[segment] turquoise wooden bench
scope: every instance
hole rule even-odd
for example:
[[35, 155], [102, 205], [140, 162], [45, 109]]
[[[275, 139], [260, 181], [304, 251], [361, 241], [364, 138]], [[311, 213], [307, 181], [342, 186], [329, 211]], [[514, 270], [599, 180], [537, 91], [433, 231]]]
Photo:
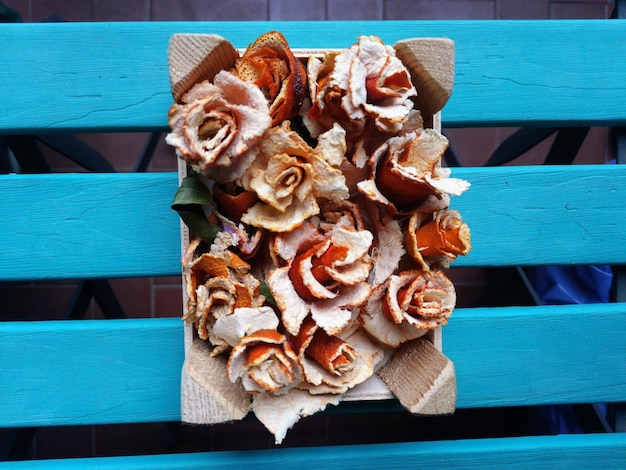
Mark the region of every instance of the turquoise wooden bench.
[[[452, 98], [443, 112], [444, 127], [505, 126], [624, 126], [626, 122], [626, 20], [536, 21], [383, 22], [31, 24], [3, 25], [0, 29], [0, 103], [0, 132], [4, 135], [166, 130], [170, 101], [166, 55], [169, 38], [173, 33], [217, 33], [243, 48], [264, 32], [278, 28], [294, 47], [347, 47], [362, 33], [377, 35], [390, 44], [407, 37], [450, 37], [456, 42], [456, 79]], [[180, 420], [180, 375], [183, 358], [183, 324], [178, 318], [75, 321], [7, 322], [0, 324], [0, 428], [89, 424], [167, 422]], [[0, 277], [3, 281], [179, 275], [179, 221], [169, 206], [177, 185], [176, 173], [109, 174], [8, 174], [0, 176]], [[444, 352], [456, 366], [459, 409], [626, 401], [626, 306], [622, 303], [584, 305], [457, 309], [444, 332]], [[454, 266], [471, 267], [607, 264], [626, 264], [626, 165], [588, 165], [580, 166], [457, 168], [455, 175], [471, 181], [472, 189], [453, 202], [472, 229], [473, 252]], [[607, 433], [415, 442], [297, 448], [7, 463], [7, 468], [125, 467], [130, 468], [244, 468], [248, 466], [307, 468], [341, 467], [432, 468], [618, 468], [626, 463], [626, 433]], [[623, 136], [618, 148], [624, 158]]]

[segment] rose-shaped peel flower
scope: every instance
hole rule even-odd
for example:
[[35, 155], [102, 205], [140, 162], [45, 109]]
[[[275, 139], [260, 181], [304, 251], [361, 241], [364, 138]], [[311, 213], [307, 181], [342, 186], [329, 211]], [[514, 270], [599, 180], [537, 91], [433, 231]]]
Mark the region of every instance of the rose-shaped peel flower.
[[305, 219], [319, 213], [318, 199], [338, 200], [347, 199], [349, 195], [344, 176], [338, 166], [343, 158], [345, 150], [344, 132], [338, 125], [319, 137], [317, 148], [311, 148], [296, 132], [292, 131], [288, 122], [284, 122], [282, 126], [270, 129], [259, 145], [259, 153], [241, 179], [241, 184], [246, 190], [255, 192], [260, 201], [252, 206], [241, 218], [242, 222], [257, 227], [262, 227], [274, 232], [287, 232], [299, 226]]
[[213, 82], [203, 82], [194, 86], [181, 98], [182, 102], [171, 106], [168, 117], [171, 131], [166, 137], [166, 142], [176, 148], [177, 155], [190, 164], [193, 169], [220, 182], [232, 181], [240, 177], [243, 172], [254, 158], [256, 153], [256, 146], [271, 123], [267, 101], [260, 90], [255, 86], [242, 80], [228, 71], [221, 71], [214, 78]]
[[376, 367], [385, 357], [384, 348], [374, 343], [366, 333], [360, 330], [348, 331], [345, 339], [338, 336], [330, 335], [316, 324], [313, 320], [309, 319], [303, 325], [298, 335], [292, 338], [293, 346], [298, 355], [301, 364], [303, 368], [304, 378], [300, 388], [307, 389], [313, 395], [330, 393], [335, 394], [341, 394], [366, 380], [373, 374]]
[[370, 231], [365, 230], [355, 231], [338, 225], [326, 232], [327, 237], [321, 242], [297, 254], [292, 263], [294, 269], [290, 270], [290, 277], [299, 293], [304, 299], [313, 301], [322, 298], [334, 298], [336, 294], [335, 290], [336, 284], [347, 285], [353, 285], [367, 280], [371, 267], [371, 260], [368, 254], [373, 238]]
[[309, 87], [312, 104], [306, 115], [305, 124], [314, 136], [334, 121], [341, 123], [351, 135], [350, 141], [363, 130], [366, 119], [370, 119], [380, 131], [392, 133], [400, 130], [413, 106], [413, 102], [409, 98], [417, 94], [407, 69], [397, 57], [394, 49], [382, 43], [379, 38], [372, 36], [360, 36], [358, 42], [348, 49], [338, 53], [328, 54], [323, 62], [315, 58], [310, 59], [308, 65]]
[[292, 343], [295, 350], [299, 355], [304, 353], [331, 374], [337, 376], [347, 373], [354, 369], [354, 363], [356, 359], [356, 353], [354, 348], [337, 336], [328, 335], [324, 330], [320, 330], [314, 321], [310, 320], [302, 326], [298, 335], [292, 339]]
[[275, 261], [279, 267], [270, 271], [268, 278], [268, 285], [282, 313], [282, 321], [288, 332], [293, 335], [297, 334], [304, 319], [310, 314], [315, 322], [329, 334], [338, 334], [351, 324], [354, 319], [354, 311], [350, 308], [362, 305], [371, 290], [367, 281], [373, 263], [369, 253], [374, 236], [367, 229], [359, 230], [352, 225], [353, 217], [342, 217], [333, 224], [329, 224], [315, 220], [308, 221], [290, 233], [277, 235], [273, 245]]
[[392, 276], [383, 284], [375, 288], [361, 312], [360, 321], [365, 330], [381, 342], [395, 348], [399, 347], [403, 342], [420, 337], [428, 331], [446, 324], [454, 309], [456, 298], [455, 287], [442, 271], [432, 271], [410, 270]]
[[306, 95], [306, 83], [307, 79], [305, 66], [293, 54], [284, 36], [279, 31], [272, 31], [262, 35], [252, 44], [247, 48], [242, 57], [236, 60], [235, 69], [239, 77], [256, 85], [263, 93], [269, 103], [269, 113], [272, 119], [272, 126], [280, 125], [283, 121], [296, 117]]
[[344, 56], [339, 52], [326, 52], [323, 60], [311, 56], [307, 63], [307, 69], [309, 92], [309, 97], [301, 111], [303, 122], [312, 137], [317, 137], [338, 122], [347, 132], [350, 140], [362, 133], [365, 126], [365, 121], [363, 117], [351, 118], [342, 106], [342, 98], [349, 87], [349, 58], [355, 57], [353, 52], [344, 51]]
[[190, 244], [183, 258], [183, 273], [186, 281], [188, 302], [187, 309], [184, 320], [195, 325], [198, 335], [202, 339], [208, 339], [216, 347], [215, 354], [224, 350], [225, 342], [213, 334], [213, 327], [217, 319], [230, 315], [238, 308], [261, 307], [266, 299], [259, 292], [260, 282], [249, 273], [250, 265], [233, 253], [227, 250], [216, 250], [216, 244], [211, 252], [198, 253], [201, 243], [200, 239], [194, 239]]
[[330, 336], [323, 330], [318, 330], [317, 334], [313, 334], [313, 338], [307, 349], [307, 354], [311, 357], [327, 371], [333, 375], [339, 376], [348, 373], [354, 369], [354, 362], [356, 358], [356, 353], [353, 347], [346, 342], [335, 336]]
[[456, 295], [453, 284], [442, 271], [427, 272], [416, 271], [406, 271], [390, 278], [387, 288], [387, 295], [383, 305], [383, 312], [397, 324], [407, 322], [417, 327], [435, 328], [446, 323], [454, 308]]
[[400, 131], [393, 134], [381, 132], [374, 127], [371, 123], [366, 126], [362, 135], [355, 143], [350, 158], [351, 162], [359, 169], [366, 168], [371, 155], [380, 147], [386, 143], [390, 137], [397, 136], [403, 136], [412, 132], [417, 135], [425, 130], [423, 118], [420, 111], [413, 109], [409, 113]]
[[368, 179], [357, 184], [359, 191], [373, 201], [383, 205], [391, 215], [403, 214], [417, 209], [423, 212], [433, 212], [449, 207], [449, 195], [460, 195], [470, 186], [466, 181], [449, 177], [451, 169], [441, 167], [441, 159], [448, 145], [448, 140], [438, 132], [432, 129], [426, 129], [420, 132], [412, 132], [391, 138], [374, 152], [369, 161], [370, 173]]
[[274, 330], [260, 330], [242, 338], [240, 342], [232, 349], [227, 366], [228, 377], [231, 382], [236, 382], [240, 377], [243, 386], [249, 393], [261, 393], [265, 392], [277, 395], [284, 394], [300, 383], [302, 375], [301, 368], [296, 355], [287, 341], [287, 337]]
[[405, 242], [408, 254], [425, 270], [430, 270], [433, 265], [439, 268], [448, 268], [453, 261], [460, 255], [465, 256], [471, 251], [470, 230], [467, 224], [463, 222], [458, 211], [449, 209], [444, 211], [437, 212], [433, 218], [428, 219], [426, 215], [417, 212], [411, 215], [405, 235]]
[[198, 331], [199, 336], [204, 339], [208, 339], [208, 333], [205, 325], [206, 319], [202, 320], [202, 311], [198, 312], [198, 288], [204, 279], [206, 275], [197, 269], [193, 269], [200, 254], [200, 246], [203, 241], [199, 238], [194, 238], [189, 244], [182, 258], [183, 276], [185, 280], [187, 303], [187, 307], [183, 319], [187, 322], [195, 324]]
[[357, 55], [364, 67], [366, 75], [365, 89], [367, 93], [363, 94], [362, 85], [358, 84], [353, 87], [352, 102], [362, 107], [366, 114], [373, 117], [376, 125], [381, 130], [387, 132], [396, 132], [400, 130], [413, 106], [409, 98], [418, 94], [411, 81], [410, 75], [403, 63], [397, 58], [394, 48], [384, 44], [379, 38], [372, 36], [363, 36], [359, 38]]

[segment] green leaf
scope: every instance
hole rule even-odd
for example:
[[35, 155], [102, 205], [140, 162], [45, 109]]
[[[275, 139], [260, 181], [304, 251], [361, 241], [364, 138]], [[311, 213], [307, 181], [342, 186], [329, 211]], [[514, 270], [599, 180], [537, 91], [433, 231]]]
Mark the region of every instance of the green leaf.
[[215, 205], [210, 190], [201, 182], [193, 176], [187, 176], [182, 180], [181, 184], [174, 197], [171, 208], [176, 211], [192, 233], [207, 243], [212, 244], [219, 231], [219, 227], [208, 219], [204, 211], [203, 206], [210, 206], [211, 210], [215, 209]]
[[266, 300], [266, 302], [273, 306], [277, 306], [276, 302], [269, 288], [265, 282], [261, 281], [260, 283], [259, 292], [261, 295], [265, 296]]
[[187, 211], [183, 210], [179, 210], [178, 213], [185, 224], [193, 234], [209, 244], [212, 244], [219, 231], [219, 227], [215, 224], [209, 221], [204, 213], [191, 210]]
[[180, 186], [174, 196], [174, 199], [172, 203], [172, 209], [177, 210], [176, 206], [193, 204], [202, 205], [210, 205], [214, 210], [215, 206], [211, 191], [201, 182], [195, 176], [187, 176], [182, 181]]

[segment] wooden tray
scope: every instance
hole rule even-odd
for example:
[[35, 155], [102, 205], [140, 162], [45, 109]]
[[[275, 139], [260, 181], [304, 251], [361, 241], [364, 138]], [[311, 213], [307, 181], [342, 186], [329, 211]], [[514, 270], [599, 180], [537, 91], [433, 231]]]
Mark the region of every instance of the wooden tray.
[[[427, 415], [440, 415], [454, 412], [456, 401], [456, 378], [453, 363], [442, 354], [442, 331], [438, 328], [421, 338], [407, 343], [397, 350], [379, 373], [342, 396], [344, 401], [391, 399], [395, 396], [412, 413]], [[197, 424], [210, 424], [242, 419], [250, 410], [250, 397], [239, 385], [230, 383], [226, 377], [226, 357], [211, 357], [209, 347], [197, 337], [193, 327], [188, 325], [185, 329], [185, 361], [182, 373], [181, 398], [181, 418], [183, 422]], [[438, 38], [419, 38], [400, 41], [394, 45], [397, 55], [408, 69], [419, 94], [416, 100], [416, 108], [422, 112], [425, 126], [441, 131], [441, 110], [452, 93], [454, 77], [454, 43], [450, 40]], [[240, 53], [221, 37], [208, 34], [179, 34], [172, 36], [168, 53], [172, 93], [176, 99], [196, 82], [211, 78], [218, 72], [231, 64]], [[322, 56], [325, 51], [316, 49], [292, 49], [296, 57], [303, 60], [312, 55]], [[185, 252], [191, 239], [188, 228], [181, 221], [181, 251]], [[188, 174], [188, 165], [179, 159], [179, 180]], [[183, 277], [183, 309], [187, 308], [187, 289]]]

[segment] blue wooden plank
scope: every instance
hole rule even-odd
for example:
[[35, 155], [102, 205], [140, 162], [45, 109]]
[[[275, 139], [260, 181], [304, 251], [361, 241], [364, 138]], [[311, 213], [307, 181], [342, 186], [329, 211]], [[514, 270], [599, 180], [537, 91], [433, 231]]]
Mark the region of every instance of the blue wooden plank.
[[[180, 411], [180, 377], [183, 358], [183, 324], [178, 318], [105, 321], [2, 323], [0, 349], [0, 426], [22, 426], [143, 422], [178, 420]], [[457, 309], [443, 332], [443, 350], [455, 364], [458, 386], [458, 408], [530, 405], [557, 403], [617, 402], [626, 400], [626, 344], [626, 304], [554, 306], [531, 308]]]
[[[411, 36], [448, 36], [457, 42], [457, 73], [454, 94], [443, 115], [447, 126], [541, 124], [626, 124], [626, 21], [476, 22], [403, 22], [357, 23], [183, 23], [19, 25], [0, 28], [0, 42], [17, 46], [0, 48], [4, 70], [0, 90], [7, 110], [0, 115], [0, 133], [163, 129], [170, 98], [165, 57], [168, 37], [174, 32], [217, 32], [243, 47], [269, 28], [284, 31], [294, 47], [340, 47], [350, 45], [358, 34], [378, 34], [388, 43]], [[178, 318], [121, 321], [14, 323], [0, 324], [0, 426], [57, 425], [167, 421], [179, 419], [180, 369], [183, 361], [182, 324]], [[0, 210], [0, 279], [20, 279], [178, 274], [179, 268], [178, 220], [168, 207], [177, 184], [174, 173], [155, 175], [73, 175], [1, 176], [0, 185], [4, 200]], [[624, 304], [457, 310], [444, 333], [444, 351], [456, 365], [460, 408], [626, 400], [626, 345], [626, 316]], [[469, 193], [452, 201], [472, 228], [474, 250], [456, 266], [625, 263], [624, 168], [593, 167], [535, 168], [462, 169], [455, 174], [474, 183]], [[15, 463], [30, 468], [114, 467], [145, 468], [227, 468], [257, 465], [272, 467], [286, 464], [300, 468], [381, 466], [397, 468], [550, 468], [559, 467], [614, 468], [626, 460], [626, 434], [614, 435], [566, 436], [344, 447], [324, 449], [304, 449], [85, 460]]]
[[181, 319], [24, 322], [0, 323], [0, 381], [7, 385], [0, 388], [0, 412], [3, 425], [32, 426], [51, 424], [68, 425], [95, 423], [124, 423], [180, 420], [180, 373], [184, 359], [183, 328]]
[[0, 265], [0, 278], [7, 280], [61, 278], [123, 277], [161, 275], [176, 275], [180, 273], [180, 236], [178, 216], [169, 208], [178, 183], [174, 173], [142, 173], [138, 174], [76, 174], [0, 175], [0, 192], [4, 198], [0, 210], [0, 249], [3, 253]]
[[626, 384], [623, 379], [626, 375], [626, 304], [617, 304], [490, 308], [458, 309], [453, 315], [448, 326], [443, 329], [443, 351], [454, 363], [457, 374], [458, 404], [459, 408], [487, 406], [511, 406], [568, 403], [588, 403], [626, 400]]
[[[446, 126], [542, 124], [589, 124], [598, 125], [626, 123], [626, 84], [622, 78], [626, 73], [626, 20], [552, 20], [547, 21], [482, 21], [265, 22], [117, 23], [67, 23], [4, 25], [0, 32], [0, 43], [13, 45], [0, 49], [0, 62], [4, 65], [2, 84], [4, 111], [0, 116], [0, 129], [7, 133], [39, 130], [62, 131], [166, 129], [167, 110], [171, 103], [166, 60], [169, 37], [175, 33], [217, 33], [229, 39], [238, 47], [245, 47], [262, 33], [272, 29], [282, 30], [294, 48], [348, 47], [362, 34], [374, 34], [391, 44], [403, 38], [420, 37], [449, 37], [456, 42], [456, 75], [453, 95], [442, 116]], [[37, 112], [33, 112], [32, 103], [37, 103]]]
[[454, 468], [459, 470], [480, 468], [486, 470], [528, 469], [549, 470], [556, 468], [579, 468], [603, 470], [610, 468], [619, 468], [626, 459], [626, 433], [610, 434], [544, 436], [512, 438], [498, 438], [450, 441], [401, 443], [325, 447], [322, 452], [316, 447], [272, 449], [259, 451], [232, 451], [185, 454], [37, 461], [13, 462], [5, 463], [7, 469], [102, 469], [157, 470], [166, 469], [189, 470], [210, 468], [214, 470], [240, 468], [281, 468], [285, 466], [304, 470], [326, 468], [359, 469], [363, 468], [424, 469]]
[[623, 223], [626, 217], [625, 190], [626, 166], [602, 165], [579, 165], [567, 167], [551, 166], [536, 166], [457, 169], [454, 174], [471, 182], [473, 186], [464, 194], [452, 199], [452, 206], [460, 211], [472, 231], [472, 250], [468, 256], [455, 261], [454, 266], [504, 266], [570, 264], [623, 264], [626, 260], [626, 228]]
[[[176, 173], [152, 173], [148, 174], [114, 174], [0, 175], [0, 188], [5, 202], [0, 207], [0, 249], [4, 254], [0, 261], [0, 279], [9, 280], [54, 278], [105, 277], [172, 275], [180, 273], [179, 220], [169, 206], [178, 184]], [[473, 185], [466, 193], [452, 199], [452, 207], [459, 209], [472, 230], [473, 251], [466, 257], [458, 259], [454, 265], [460, 267], [477, 266], [557, 264], [626, 263], [626, 185], [626, 166], [587, 165], [563, 168], [555, 167], [515, 167], [454, 169], [454, 175], [469, 180]]]

